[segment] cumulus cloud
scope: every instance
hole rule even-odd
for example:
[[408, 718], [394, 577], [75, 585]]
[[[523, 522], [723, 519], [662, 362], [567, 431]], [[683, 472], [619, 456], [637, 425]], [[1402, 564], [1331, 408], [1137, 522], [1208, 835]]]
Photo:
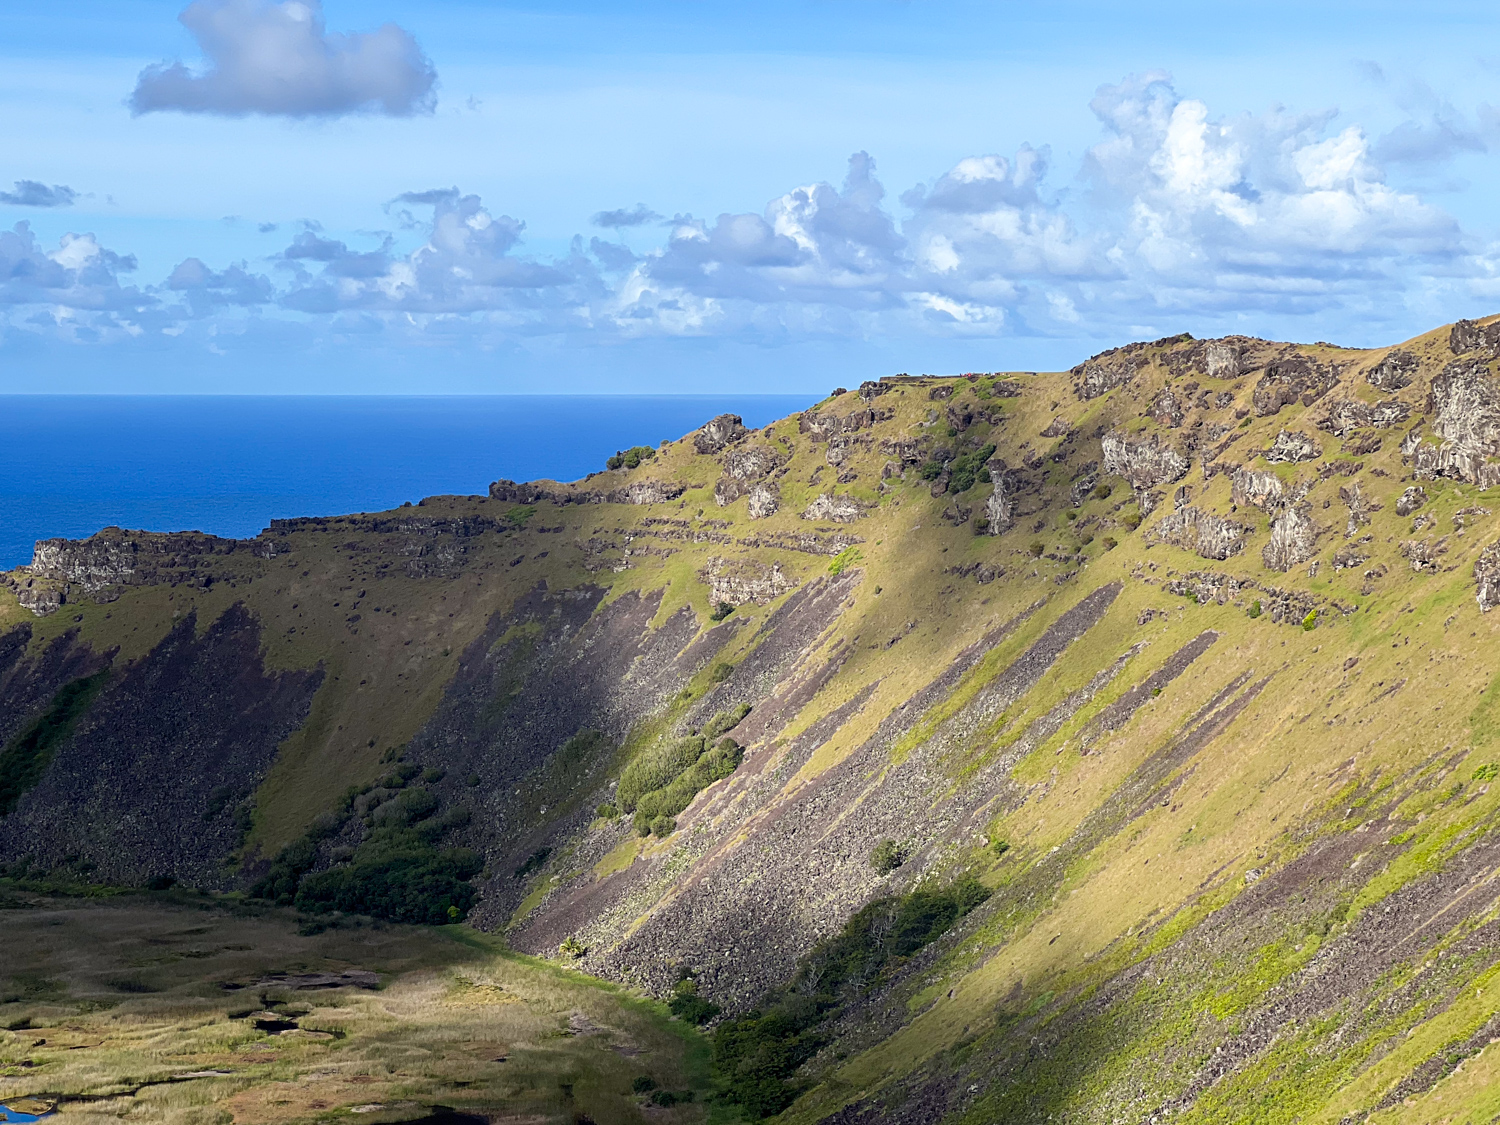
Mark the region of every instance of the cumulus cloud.
[[[281, 256], [297, 267], [294, 285], [280, 299], [285, 307], [305, 312], [324, 313], [355, 309], [447, 315], [495, 311], [519, 311], [538, 303], [538, 295], [574, 285], [579, 279], [574, 269], [513, 254], [525, 224], [506, 215], [493, 216], [476, 196], [451, 188], [402, 194], [395, 202], [432, 208], [423, 245], [406, 255], [394, 255], [389, 240], [380, 250], [360, 253], [350, 250], [343, 242], [323, 238], [313, 230], [303, 230]], [[310, 262], [322, 266], [315, 271], [307, 266]]]
[[603, 211], [595, 213], [591, 220], [592, 224], [599, 227], [616, 229], [640, 226], [660, 221], [662, 216], [651, 210], [642, 203], [638, 203], [634, 208]]
[[46, 208], [68, 207], [74, 203], [78, 196], [76, 190], [64, 185], [48, 185], [32, 180], [17, 180], [11, 192], [0, 191], [0, 203], [12, 205]]
[[[453, 186], [406, 192], [386, 205], [397, 233], [342, 239], [305, 220], [261, 273], [242, 262], [220, 270], [188, 258], [159, 287], [136, 290], [118, 280], [134, 264], [81, 235], [45, 252], [24, 225], [0, 238], [0, 306], [91, 309], [106, 331], [113, 317], [165, 332], [240, 318], [263, 332], [328, 331], [338, 338], [372, 337], [509, 347], [530, 336], [606, 341], [653, 337], [692, 337], [774, 343], [793, 340], [1032, 335], [1119, 337], [1246, 327], [1297, 333], [1296, 318], [1320, 317], [1318, 336], [1334, 335], [1330, 317], [1368, 332], [1418, 299], [1429, 303], [1500, 294], [1500, 249], [1486, 247], [1439, 207], [1387, 181], [1395, 140], [1371, 136], [1333, 111], [1223, 115], [1178, 92], [1168, 75], [1152, 72], [1099, 88], [1091, 103], [1102, 133], [1078, 166], [1057, 174], [1046, 146], [970, 156], [890, 201], [868, 153], [853, 154], [841, 185], [818, 181], [792, 189], [757, 211], [673, 218], [652, 250], [579, 235], [565, 254], [544, 258], [525, 252], [525, 224]], [[659, 221], [654, 211], [639, 206], [595, 214], [594, 224], [616, 231]], [[1459, 120], [1436, 104], [1424, 121]]]
[[150, 66], [142, 72], [129, 102], [134, 113], [173, 111], [230, 115], [262, 114], [295, 117], [334, 116], [365, 112], [399, 116], [433, 112], [436, 102], [436, 72], [410, 33], [391, 23], [370, 32], [341, 34], [326, 31], [320, 0], [195, 0], [178, 17], [199, 43], [207, 68], [197, 73], [178, 60]]

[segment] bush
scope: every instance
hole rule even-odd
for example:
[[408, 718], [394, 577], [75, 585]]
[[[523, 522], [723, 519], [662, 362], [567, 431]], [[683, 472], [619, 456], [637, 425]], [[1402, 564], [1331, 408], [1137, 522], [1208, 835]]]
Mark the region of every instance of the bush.
[[747, 703], [741, 703], [729, 711], [718, 714], [703, 728], [702, 735], [706, 740], [711, 741], [719, 738], [737, 726], [751, 711], [751, 705]]
[[582, 957], [587, 951], [587, 947], [579, 942], [575, 935], [569, 935], [559, 946], [559, 954], [564, 957], [574, 959]]
[[728, 679], [732, 674], [734, 670], [734, 665], [727, 662], [717, 662], [710, 670], [708, 678], [711, 683], [721, 683]]
[[722, 621], [734, 612], [735, 607], [729, 603], [721, 601], [715, 607], [710, 614], [710, 619], [716, 623]]
[[997, 839], [992, 843], [991, 848], [996, 856], [1002, 856], [1009, 851], [1011, 846], [1008, 841], [1001, 839]]
[[873, 869], [882, 876], [890, 873], [902, 865], [909, 856], [908, 847], [888, 838], [880, 841], [871, 852], [869, 860]]
[[1121, 522], [1130, 530], [1136, 530], [1142, 521], [1142, 517], [1139, 511], [1131, 511], [1121, 514]]
[[1118, 541], [1114, 538], [1110, 536], [1105, 536], [1101, 541], [1104, 548], [1107, 552], [1114, 549], [1118, 546]]
[[1311, 610], [1301, 622], [1302, 629], [1309, 632], [1314, 630], [1317, 627], [1318, 615], [1316, 610]]
[[1028, 550], [1031, 557], [1035, 558], [1039, 558], [1045, 553], [1045, 544], [1039, 541], [1034, 541], [1029, 545]]
[[964, 493], [982, 478], [988, 480], [989, 476], [986, 463], [995, 451], [996, 445], [991, 444], [957, 457], [950, 466], [951, 474], [948, 491], [954, 494]]
[[687, 1022], [697, 1025], [705, 1024], [720, 1012], [720, 1006], [699, 995], [694, 980], [686, 979], [677, 984], [668, 1006], [673, 1015]]
[[596, 816], [601, 819], [611, 820], [616, 818], [620, 815], [620, 811], [614, 803], [610, 802], [603, 802], [596, 807]]
[[633, 469], [639, 466], [643, 461], [653, 459], [656, 455], [656, 450], [648, 446], [635, 446], [628, 450], [618, 452], [606, 460], [607, 468], [613, 470], [622, 468]]
[[706, 747], [705, 740], [700, 736], [690, 736], [685, 738], [661, 742], [647, 748], [628, 764], [622, 772], [616, 796], [620, 807], [626, 811], [633, 811], [642, 797], [648, 793], [666, 786], [683, 774], [702, 756]]
[[672, 834], [676, 827], [675, 821], [672, 817], [665, 815], [658, 815], [650, 821], [650, 833], [660, 838], [664, 838]]
[[928, 481], [934, 480], [942, 474], [943, 468], [943, 463], [933, 460], [929, 460], [921, 465], [919, 472], [921, 479]]
[[361, 848], [353, 863], [303, 878], [294, 899], [297, 908], [312, 913], [333, 911], [365, 914], [401, 922], [442, 925], [462, 918], [473, 904], [476, 892], [469, 882], [484, 866], [475, 852], [460, 848], [438, 853], [407, 840], [397, 838], [378, 842], [375, 847]]
[[1107, 482], [1102, 482], [1093, 489], [1093, 495], [1096, 499], [1105, 500], [1111, 496], [1113, 491], [1113, 486]]
[[657, 1088], [657, 1082], [649, 1076], [645, 1075], [640, 1075], [635, 1078], [632, 1083], [632, 1091], [638, 1094], [645, 1094]]
[[1248, 616], [1253, 619], [1260, 617], [1263, 611], [1261, 600], [1254, 600], [1248, 611]]

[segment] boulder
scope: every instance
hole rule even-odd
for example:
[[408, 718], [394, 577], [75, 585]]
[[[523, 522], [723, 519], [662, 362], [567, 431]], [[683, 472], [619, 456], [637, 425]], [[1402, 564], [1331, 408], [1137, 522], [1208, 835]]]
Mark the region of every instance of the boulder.
[[730, 444], [739, 441], [749, 433], [739, 415], [723, 414], [712, 419], [694, 433], [693, 440], [694, 449], [700, 454], [710, 455], [718, 453]]
[[1320, 446], [1308, 435], [1302, 432], [1282, 429], [1278, 434], [1271, 446], [1263, 455], [1269, 463], [1294, 463], [1317, 459], [1322, 453]]
[[750, 493], [755, 483], [764, 479], [779, 466], [781, 459], [777, 449], [764, 445], [750, 445], [731, 448], [724, 458], [725, 474], [715, 483], [714, 494], [716, 505], [723, 507]]
[[1337, 373], [1307, 356], [1293, 354], [1272, 362], [1256, 385], [1252, 395], [1252, 408], [1257, 416], [1275, 415], [1283, 406], [1300, 401], [1308, 406], [1337, 384]]
[[1123, 477], [1139, 494], [1145, 490], [1180, 480], [1187, 472], [1190, 463], [1185, 456], [1169, 446], [1161, 444], [1158, 435], [1152, 434], [1149, 438], [1133, 439], [1121, 431], [1112, 431], [1104, 435], [1101, 443], [1103, 470], [1106, 474]]
[[1227, 341], [1207, 341], [1204, 358], [1204, 370], [1208, 377], [1230, 379], [1238, 377], [1241, 372], [1241, 353], [1238, 345]]
[[19, 585], [15, 591], [18, 603], [38, 617], [45, 617], [57, 612], [66, 601], [66, 597], [62, 588], [36, 582], [32, 580]]
[[779, 507], [779, 493], [774, 483], [760, 482], [752, 486], [748, 495], [747, 514], [751, 520], [763, 519], [775, 514]]
[[1484, 548], [1475, 562], [1473, 569], [1476, 586], [1476, 599], [1482, 612], [1486, 612], [1500, 604], [1500, 542], [1495, 542]]
[[1500, 353], [1500, 320], [1485, 326], [1473, 320], [1459, 320], [1450, 329], [1449, 349], [1456, 355], [1462, 355], [1473, 352], [1479, 352], [1491, 358]]
[[876, 380], [866, 380], [860, 384], [857, 392], [860, 399], [868, 403], [878, 396], [886, 393], [891, 389], [890, 385]]
[[830, 521], [838, 523], [852, 523], [866, 515], [865, 505], [855, 498], [846, 494], [821, 494], [815, 498], [801, 514], [801, 518], [810, 521]]
[[1381, 506], [1374, 503], [1364, 496], [1359, 482], [1355, 481], [1346, 486], [1339, 486], [1339, 498], [1346, 504], [1348, 511], [1348, 521], [1346, 527], [1345, 538], [1352, 538], [1357, 532], [1359, 528], [1368, 524], [1372, 513], [1379, 510]]
[[1248, 529], [1242, 525], [1193, 506], [1186, 506], [1165, 516], [1149, 531], [1148, 535], [1153, 541], [1171, 544], [1185, 550], [1194, 551], [1205, 559], [1223, 560], [1238, 554], [1243, 550]]
[[1397, 501], [1395, 510], [1400, 517], [1407, 517], [1417, 511], [1427, 503], [1428, 497], [1424, 489], [1414, 485], [1405, 489], [1401, 496]]
[[1425, 480], [1446, 477], [1485, 487], [1500, 484], [1500, 465], [1489, 463], [1489, 459], [1500, 456], [1500, 389], [1486, 362], [1478, 360], [1461, 360], [1449, 364], [1433, 381], [1429, 408], [1433, 414], [1432, 428], [1443, 443], [1437, 447], [1419, 440], [1403, 445], [1403, 453], [1409, 452], [1413, 460], [1414, 475]]
[[1235, 471], [1231, 479], [1232, 501], [1236, 506], [1251, 505], [1269, 512], [1279, 508], [1285, 500], [1285, 489], [1279, 477], [1272, 471], [1241, 468]]
[[782, 572], [780, 563], [767, 564], [751, 558], [735, 559], [712, 557], [699, 576], [709, 587], [709, 596], [712, 604], [726, 603], [733, 606], [751, 604], [764, 605], [796, 587], [797, 583]]
[[987, 530], [989, 535], [999, 535], [1014, 526], [1016, 511], [1016, 493], [1014, 477], [1008, 470], [1004, 461], [998, 458], [993, 458], [987, 463], [994, 488], [985, 505], [984, 513], [988, 521]]
[[1272, 524], [1270, 538], [1263, 550], [1263, 561], [1268, 568], [1283, 572], [1311, 558], [1315, 551], [1318, 530], [1306, 505], [1286, 508]]
[[1181, 402], [1170, 388], [1164, 388], [1153, 401], [1147, 415], [1159, 424], [1172, 428], [1180, 427], [1184, 419], [1184, 410]]
[[1074, 368], [1069, 372], [1075, 377], [1074, 392], [1079, 399], [1086, 401], [1096, 398], [1130, 382], [1136, 373], [1136, 364], [1133, 358], [1111, 351], [1095, 356]]
[[1397, 391], [1412, 384], [1419, 366], [1419, 360], [1415, 355], [1395, 348], [1385, 356], [1373, 367], [1366, 372], [1366, 381], [1371, 385], [1387, 391]]
[[667, 502], [678, 498], [686, 489], [683, 484], [652, 479], [647, 479], [633, 482], [625, 487], [602, 494], [603, 501], [609, 503], [620, 503], [634, 505], [641, 505]]

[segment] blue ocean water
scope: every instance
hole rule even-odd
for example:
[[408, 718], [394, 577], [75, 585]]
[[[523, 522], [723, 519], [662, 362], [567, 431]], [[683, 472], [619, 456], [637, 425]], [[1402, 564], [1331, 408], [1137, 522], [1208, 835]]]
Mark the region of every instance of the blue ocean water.
[[86, 536], [108, 525], [157, 531], [196, 530], [226, 536], [252, 536], [275, 518], [381, 511], [437, 493], [483, 494], [495, 478], [577, 480], [620, 449], [681, 437], [714, 415], [731, 411], [756, 427], [811, 405], [815, 396], [725, 395], [713, 396], [279, 397], [177, 396], [0, 396], [0, 570], [29, 562], [37, 538]]

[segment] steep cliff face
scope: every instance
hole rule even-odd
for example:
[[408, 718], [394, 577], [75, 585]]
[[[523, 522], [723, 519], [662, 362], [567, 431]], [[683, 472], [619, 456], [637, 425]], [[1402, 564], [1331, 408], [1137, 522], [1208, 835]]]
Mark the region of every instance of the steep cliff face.
[[[665, 996], [682, 987], [736, 1019], [773, 997], [805, 996], [764, 1101], [795, 1121], [1395, 1120], [1466, 1102], [1500, 1022], [1492, 844], [1500, 802], [1497, 516], [1495, 323], [1477, 321], [1376, 351], [1176, 337], [1108, 351], [1068, 373], [880, 380], [752, 433], [731, 416], [579, 483], [495, 483], [486, 497], [436, 497], [389, 514], [280, 522], [252, 541], [107, 532], [81, 543], [49, 542], [0, 594], [0, 779], [18, 777], [15, 810], [0, 817], [0, 857], [132, 883], [159, 876], [327, 905], [302, 890], [420, 868], [476, 925], [504, 932], [515, 947]], [[807, 992], [877, 919], [933, 918], [956, 886], [964, 902], [912, 940], [884, 931], [880, 968]]]

